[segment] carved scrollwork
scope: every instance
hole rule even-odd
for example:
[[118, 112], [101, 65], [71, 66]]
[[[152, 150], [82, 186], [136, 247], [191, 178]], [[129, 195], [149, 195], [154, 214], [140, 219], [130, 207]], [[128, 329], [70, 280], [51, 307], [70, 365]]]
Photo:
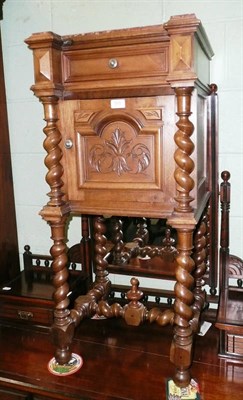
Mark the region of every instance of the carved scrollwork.
[[229, 277], [235, 277], [233, 278], [239, 277], [243, 277], [243, 263], [242, 259], [234, 255], [231, 255], [230, 253], [228, 263], [228, 267]]
[[162, 120], [162, 110], [160, 109], [140, 109], [140, 111], [146, 119], [147, 120]]
[[120, 128], [116, 128], [114, 132], [112, 132], [110, 140], [104, 140], [103, 144], [96, 144], [91, 148], [89, 156], [89, 164], [96, 172], [103, 173], [108, 173], [113, 172], [120, 176], [125, 173], [130, 173], [135, 174], [144, 172], [150, 164], [151, 156], [150, 152], [147, 146], [142, 143], [138, 143], [133, 146], [133, 139], [126, 139], [125, 134]]

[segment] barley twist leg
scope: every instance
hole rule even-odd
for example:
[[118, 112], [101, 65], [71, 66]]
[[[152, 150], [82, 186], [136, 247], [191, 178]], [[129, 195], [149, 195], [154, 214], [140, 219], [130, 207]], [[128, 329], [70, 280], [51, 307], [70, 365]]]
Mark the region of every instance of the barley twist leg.
[[192, 290], [194, 280], [191, 274], [194, 268], [194, 262], [191, 257], [193, 230], [192, 228], [177, 228], [178, 243], [177, 248], [178, 252], [176, 274], [175, 294], [174, 313], [175, 311], [174, 322], [175, 324], [173, 341], [172, 341], [170, 357], [176, 368], [176, 372], [174, 378], [175, 383], [179, 386], [184, 387], [190, 383], [190, 373], [189, 369], [192, 361], [192, 329], [190, 325], [190, 321], [193, 316], [193, 311], [191, 306], [194, 300], [194, 296]]

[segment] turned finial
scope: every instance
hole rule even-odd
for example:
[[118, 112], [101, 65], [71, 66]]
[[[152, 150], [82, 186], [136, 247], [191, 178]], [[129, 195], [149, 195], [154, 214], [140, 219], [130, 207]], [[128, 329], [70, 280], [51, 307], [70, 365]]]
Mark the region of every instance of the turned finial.
[[169, 252], [174, 251], [176, 250], [174, 244], [175, 246], [175, 239], [171, 237], [171, 229], [166, 227], [165, 236], [162, 241], [164, 247], [163, 248], [164, 250]]
[[129, 299], [131, 303], [130, 304], [131, 307], [136, 308], [139, 306], [139, 301], [143, 296], [143, 292], [138, 289], [139, 284], [139, 280], [137, 278], [133, 277], [130, 281], [130, 282], [132, 286], [131, 291], [130, 289], [127, 293], [127, 295], [128, 301]]
[[230, 173], [228, 171], [224, 171], [221, 173], [221, 177], [223, 181], [220, 186], [220, 195], [221, 207], [229, 207], [230, 199], [230, 185], [229, 181], [230, 177]]
[[229, 171], [224, 171], [221, 173], [221, 177], [224, 182], [228, 182], [230, 178], [230, 174]]
[[125, 306], [124, 313], [124, 318], [127, 324], [130, 325], [137, 326], [141, 324], [146, 318], [147, 310], [145, 306], [141, 303], [139, 301], [143, 296], [143, 292], [138, 289], [139, 283], [138, 279], [133, 277], [130, 282], [131, 282], [132, 288], [127, 293], [127, 297], [130, 302]]
[[30, 253], [30, 246], [29, 245], [25, 245], [24, 248], [24, 249], [26, 253]]
[[218, 88], [216, 84], [214, 83], [213, 83], [209, 85], [211, 92], [212, 93], [216, 93], [218, 90]]

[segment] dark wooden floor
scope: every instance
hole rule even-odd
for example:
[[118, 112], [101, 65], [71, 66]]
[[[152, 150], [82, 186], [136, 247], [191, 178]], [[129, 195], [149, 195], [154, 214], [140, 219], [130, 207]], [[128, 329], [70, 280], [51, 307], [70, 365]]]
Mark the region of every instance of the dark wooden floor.
[[[123, 320], [97, 320], [84, 321], [77, 331], [72, 351], [81, 355], [84, 361], [83, 367], [73, 375], [57, 377], [48, 372], [47, 363], [53, 355], [53, 348], [48, 330], [36, 330], [26, 327], [13, 327], [2, 325], [0, 329], [0, 387], [15, 388], [26, 393], [34, 393], [36, 397], [29, 397], [36, 399], [48, 399], [52, 396], [61, 399], [68, 399], [131, 400], [161, 400], [166, 399], [166, 379], [173, 375], [173, 367], [169, 360], [169, 352], [172, 333], [171, 328], [162, 328], [155, 325], [136, 327], [127, 327]], [[197, 336], [196, 341], [192, 375], [199, 383], [201, 391], [201, 399], [208, 400], [239, 400], [243, 398], [243, 364], [219, 358], [217, 354], [218, 344], [218, 331], [212, 326], [204, 337]], [[1, 400], [5, 400], [4, 395], [0, 395]]]

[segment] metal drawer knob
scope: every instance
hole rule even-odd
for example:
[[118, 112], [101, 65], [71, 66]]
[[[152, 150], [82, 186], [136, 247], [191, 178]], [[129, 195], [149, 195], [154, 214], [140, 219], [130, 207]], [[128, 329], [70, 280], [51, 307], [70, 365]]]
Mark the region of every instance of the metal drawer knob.
[[109, 60], [109, 67], [113, 69], [118, 67], [118, 60], [117, 59], [113, 59], [113, 58]]
[[73, 143], [71, 139], [67, 139], [65, 142], [65, 144], [64, 144], [66, 149], [71, 149], [73, 147]]
[[21, 310], [17, 312], [19, 318], [23, 320], [27, 320], [32, 319], [34, 315], [33, 314], [32, 312], [22, 311]]

